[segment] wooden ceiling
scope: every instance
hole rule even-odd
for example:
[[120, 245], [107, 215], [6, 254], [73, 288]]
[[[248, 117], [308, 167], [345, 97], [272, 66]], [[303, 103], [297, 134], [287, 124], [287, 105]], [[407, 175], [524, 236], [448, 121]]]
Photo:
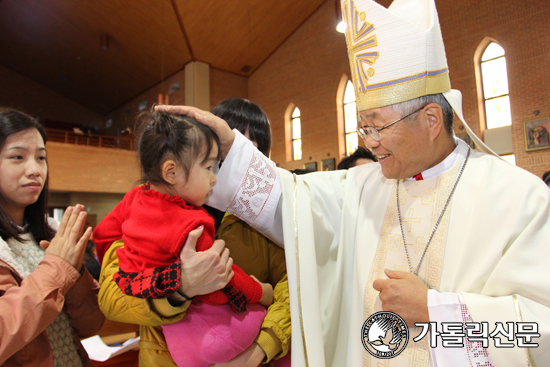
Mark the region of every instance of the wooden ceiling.
[[[325, 0], [69, 0], [0, 0], [0, 64], [28, 77], [69, 98], [102, 114], [106, 114], [183, 68], [189, 61], [202, 61], [215, 68], [245, 76], [252, 74]], [[100, 38], [103, 33], [109, 35], [109, 49], [100, 49]]]

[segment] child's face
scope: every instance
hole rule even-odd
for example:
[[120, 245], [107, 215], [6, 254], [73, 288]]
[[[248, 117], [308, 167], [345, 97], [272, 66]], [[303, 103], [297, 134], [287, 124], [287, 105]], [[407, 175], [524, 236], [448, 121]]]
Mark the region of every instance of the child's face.
[[204, 152], [192, 166], [189, 173], [189, 177], [188, 180], [180, 166], [177, 173], [178, 181], [174, 186], [179, 196], [189, 205], [198, 206], [196, 207], [202, 206], [207, 198], [212, 194], [212, 190], [216, 180], [213, 170], [214, 164], [216, 163], [218, 152], [218, 148], [215, 143], [207, 160], [203, 162], [204, 156]]

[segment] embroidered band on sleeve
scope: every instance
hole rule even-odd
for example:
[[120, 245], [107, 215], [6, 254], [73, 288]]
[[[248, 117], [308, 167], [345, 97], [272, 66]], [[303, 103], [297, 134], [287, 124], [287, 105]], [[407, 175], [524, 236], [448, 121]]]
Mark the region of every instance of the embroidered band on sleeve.
[[[256, 222], [272, 193], [274, 188], [277, 177], [277, 172], [274, 164], [259, 151], [253, 150], [253, 156], [245, 175], [238, 188], [237, 193], [231, 202], [227, 211], [236, 215], [247, 222]], [[256, 224], [261, 226], [261, 222]]]
[[[474, 367], [494, 367], [489, 356], [487, 348], [483, 348], [482, 342], [478, 341], [470, 341], [465, 338], [464, 343], [467, 350], [467, 354], [470, 361], [470, 365]], [[461, 299], [460, 305], [462, 321], [464, 325], [473, 321], [466, 305]], [[464, 328], [464, 334], [468, 331]]]

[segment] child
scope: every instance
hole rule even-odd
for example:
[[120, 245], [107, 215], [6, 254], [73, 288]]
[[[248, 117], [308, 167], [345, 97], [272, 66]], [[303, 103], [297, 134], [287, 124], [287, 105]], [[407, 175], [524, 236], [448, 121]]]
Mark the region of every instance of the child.
[[[105, 219], [99, 224], [94, 232], [94, 241], [101, 261], [108, 246], [121, 237], [124, 241], [124, 248], [117, 251], [120, 263], [120, 272], [113, 277], [125, 294], [142, 298], [164, 298], [177, 291], [180, 285], [180, 272], [179, 253], [189, 232], [204, 225], [204, 231], [197, 243], [197, 251], [204, 251], [212, 245], [214, 234], [214, 221], [201, 206], [211, 193], [216, 180], [212, 168], [219, 159], [218, 151], [219, 143], [218, 138], [212, 130], [190, 118], [153, 111], [138, 140], [138, 153], [143, 173], [144, 185], [133, 188]], [[272, 302], [273, 292], [271, 284], [257, 282], [233, 264], [234, 277], [223, 290], [195, 297], [202, 302], [191, 304], [182, 322], [162, 327], [172, 356], [179, 366], [208, 366], [230, 360], [249, 346], [258, 334], [266, 309], [254, 302], [267, 306]]]

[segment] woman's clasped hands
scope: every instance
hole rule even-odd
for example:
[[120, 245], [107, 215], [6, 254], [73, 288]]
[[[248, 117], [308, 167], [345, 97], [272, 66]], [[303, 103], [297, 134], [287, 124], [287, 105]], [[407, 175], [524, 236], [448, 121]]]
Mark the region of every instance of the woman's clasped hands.
[[57, 256], [63, 259], [69, 263], [79, 272], [82, 268], [86, 246], [92, 234], [92, 228], [88, 227], [84, 232], [84, 227], [87, 214], [82, 205], [78, 204], [73, 207], [68, 207], [65, 212], [59, 225], [56, 235], [50, 242], [46, 241], [41, 241], [40, 246], [44, 249], [46, 254]]

